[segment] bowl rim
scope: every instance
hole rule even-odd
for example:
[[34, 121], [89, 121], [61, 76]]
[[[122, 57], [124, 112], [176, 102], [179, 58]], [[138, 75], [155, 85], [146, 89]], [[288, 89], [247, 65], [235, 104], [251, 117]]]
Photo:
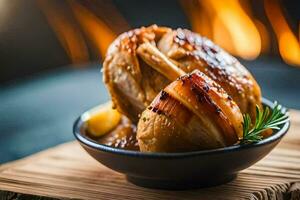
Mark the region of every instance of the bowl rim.
[[[170, 153], [158, 152], [153, 153], [128, 150], [116, 148], [95, 142], [95, 141], [81, 134], [81, 130], [85, 122], [82, 116], [90, 110], [88, 110], [77, 118], [74, 123], [73, 128], [73, 133], [76, 139], [81, 143], [91, 148], [105, 152], [116, 154], [129, 156], [134, 157], [162, 158], [174, 158], [194, 156], [205, 155], [209, 155], [219, 153], [224, 153], [246, 149], [253, 148], [266, 145], [274, 142], [280, 139], [288, 132], [290, 125], [290, 119], [285, 123], [281, 129], [271, 136], [256, 143], [240, 145], [234, 145], [226, 147], [206, 150], [193, 151], [189, 152], [182, 152]], [[274, 107], [274, 103], [266, 98], [262, 98], [262, 103], [267, 106], [273, 109]], [[287, 109], [283, 106], [283, 111], [288, 115]]]

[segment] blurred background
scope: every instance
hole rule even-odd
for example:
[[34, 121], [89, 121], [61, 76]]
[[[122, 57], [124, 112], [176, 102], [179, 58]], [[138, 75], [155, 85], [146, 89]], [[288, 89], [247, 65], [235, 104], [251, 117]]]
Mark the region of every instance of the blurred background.
[[174, 28], [180, 27], [191, 29], [209, 38], [238, 58], [255, 76], [262, 88], [263, 96], [278, 101], [289, 108], [300, 109], [300, 1], [294, 0], [287, 1], [273, 0], [256, 1], [252, 0], [142, 0], [28, 0], [24, 1], [14, 0], [0, 0], [0, 163], [17, 159], [49, 147], [74, 139], [72, 133], [72, 122], [84, 111], [96, 105], [109, 100], [109, 96], [102, 82], [101, 64], [107, 48], [117, 35], [132, 28], [154, 24], [168, 26]]

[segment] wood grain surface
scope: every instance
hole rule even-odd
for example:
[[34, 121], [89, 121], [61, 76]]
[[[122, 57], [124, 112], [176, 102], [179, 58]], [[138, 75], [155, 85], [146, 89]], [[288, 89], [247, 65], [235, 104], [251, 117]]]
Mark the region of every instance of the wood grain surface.
[[5, 199], [155, 199], [159, 200], [164, 199], [266, 199], [296, 199], [300, 200], [300, 111], [291, 111], [290, 113], [292, 124], [289, 132], [277, 147], [265, 158], [253, 166], [241, 172], [235, 180], [227, 184], [215, 187], [194, 190], [176, 191], [156, 190], [139, 187], [127, 182], [123, 175], [115, 172], [105, 167], [94, 160], [83, 150], [77, 142], [70, 142], [39, 153], [24, 159], [0, 166], [0, 200]]

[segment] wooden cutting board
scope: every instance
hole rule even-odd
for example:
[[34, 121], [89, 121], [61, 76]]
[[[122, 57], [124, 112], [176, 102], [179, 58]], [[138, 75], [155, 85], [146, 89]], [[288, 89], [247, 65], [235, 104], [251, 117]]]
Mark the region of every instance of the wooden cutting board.
[[70, 142], [39, 153], [24, 159], [0, 166], [0, 199], [105, 199], [184, 199], [272, 199], [300, 199], [300, 111], [291, 111], [290, 113], [292, 124], [289, 132], [280, 144], [265, 158], [253, 166], [241, 172], [235, 180], [227, 184], [215, 187], [201, 189], [181, 191], [170, 191], [150, 189], [139, 187], [127, 182], [123, 175], [115, 172], [105, 167], [94, 160], [83, 150], [77, 142]]

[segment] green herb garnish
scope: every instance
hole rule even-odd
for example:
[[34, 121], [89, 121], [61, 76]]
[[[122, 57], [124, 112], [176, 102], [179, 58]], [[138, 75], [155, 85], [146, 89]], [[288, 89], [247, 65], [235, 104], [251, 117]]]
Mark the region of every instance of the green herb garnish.
[[256, 105], [256, 117], [255, 122], [253, 126], [252, 125], [251, 119], [249, 114], [245, 114], [243, 117], [244, 122], [243, 123], [243, 137], [240, 141], [241, 145], [242, 144], [254, 143], [262, 140], [263, 139], [262, 132], [268, 129], [280, 130], [280, 125], [283, 124], [289, 120], [289, 116], [287, 115], [285, 111], [283, 111], [282, 106], [276, 102], [274, 102], [274, 108], [272, 112], [269, 108], [270, 107], [266, 107], [262, 110], [259, 109], [259, 106]]

